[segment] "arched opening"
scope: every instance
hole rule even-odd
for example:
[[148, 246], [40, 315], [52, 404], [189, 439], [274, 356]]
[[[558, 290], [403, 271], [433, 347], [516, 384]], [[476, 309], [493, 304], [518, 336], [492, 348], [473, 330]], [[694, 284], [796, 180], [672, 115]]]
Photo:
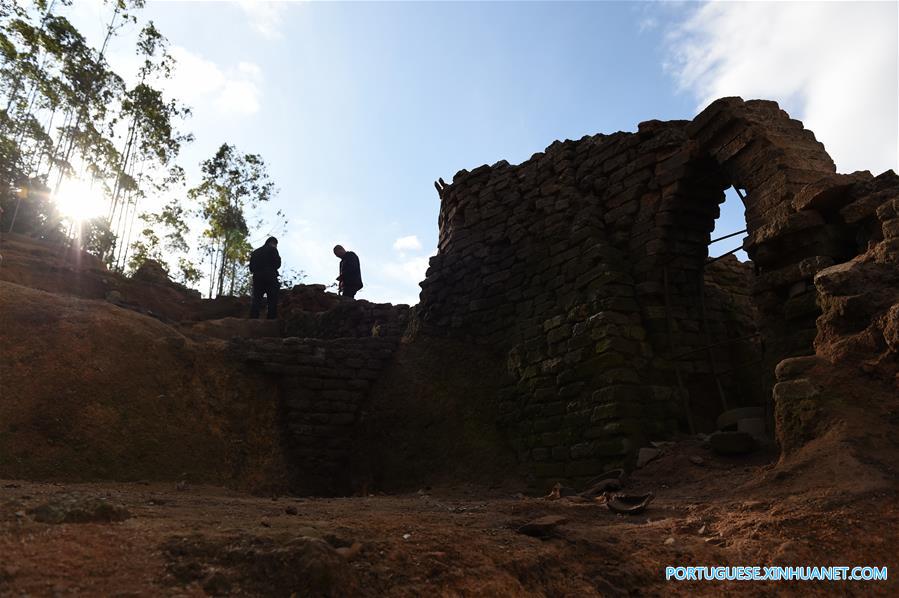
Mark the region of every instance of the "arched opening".
[[[686, 176], [663, 196], [657, 222], [659, 249], [651, 258], [655, 266], [647, 269], [647, 278], [661, 278], [661, 301], [653, 305], [652, 299], [644, 302], [644, 312], [656, 356], [655, 365], [672, 386], [680, 388], [684, 401], [680, 425], [684, 432], [711, 432], [719, 427], [718, 417], [724, 412], [738, 408], [757, 407], [764, 414], [769, 381], [765, 372], [764, 345], [752, 296], [754, 268], [742, 248], [747, 228], [744, 210], [745, 191], [735, 185], [713, 159], [706, 157], [694, 161]], [[664, 326], [652, 326], [658, 314], [664, 314]]]

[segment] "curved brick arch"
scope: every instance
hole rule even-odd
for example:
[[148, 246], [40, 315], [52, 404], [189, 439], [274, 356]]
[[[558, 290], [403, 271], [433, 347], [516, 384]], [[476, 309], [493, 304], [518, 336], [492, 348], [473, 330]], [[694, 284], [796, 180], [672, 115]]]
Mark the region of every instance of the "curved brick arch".
[[[703, 273], [710, 235], [727, 187], [744, 188], [747, 236], [742, 245], [751, 258], [754, 274], [750, 283], [753, 302], [758, 312], [757, 324], [764, 340], [765, 377], [773, 377], [773, 366], [784, 357], [813, 353], [817, 309], [812, 279], [817, 271], [858, 254], [854, 230], [832, 214], [819, 211], [810, 200], [859, 177], [835, 174], [834, 162], [811, 132], [770, 101], [723, 98], [713, 103], [684, 127], [686, 142], [657, 164], [656, 177], [659, 187], [650, 242], [632, 244], [631, 249], [637, 261], [638, 283], [663, 287], [667, 276], [668, 306], [661, 292], [643, 294], [641, 303], [647, 320], [662, 310], [675, 321], [674, 326], [699, 332], [680, 334], [679, 349], [688, 349], [712, 342], [711, 336], [739, 336], [730, 330], [709, 331], [703, 317], [702, 292], [709, 287]], [[656, 333], [653, 344], [662, 355], [675, 354], [668, 335]]]
[[774, 102], [759, 100], [744, 101], [739, 98], [723, 98], [714, 102], [694, 119], [686, 128], [688, 135], [697, 143], [699, 153], [708, 154], [722, 169], [733, 184], [751, 193], [751, 199], [747, 203], [747, 222], [752, 235], [761, 235], [765, 227], [796, 212], [791, 201], [807, 184], [816, 182], [835, 173], [835, 165], [823, 146], [801, 122], [793, 119]]

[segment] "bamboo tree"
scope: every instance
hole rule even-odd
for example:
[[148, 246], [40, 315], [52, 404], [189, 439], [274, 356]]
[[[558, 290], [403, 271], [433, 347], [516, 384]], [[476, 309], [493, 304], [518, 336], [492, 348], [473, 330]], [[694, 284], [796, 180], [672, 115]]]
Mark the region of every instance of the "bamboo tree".
[[[173, 125], [173, 120], [188, 117], [191, 112], [174, 101], [164, 101], [161, 91], [149, 85], [153, 78], [167, 78], [171, 76], [174, 60], [167, 52], [167, 41], [150, 21], [142, 30], [138, 40], [138, 52], [144, 59], [139, 71], [139, 83], [125, 94], [122, 104], [121, 118], [128, 121], [125, 145], [121, 155], [120, 173], [128, 173], [136, 160], [154, 160], [165, 168], [177, 156], [182, 143], [190, 141], [193, 136], [178, 134]], [[122, 184], [128, 180], [120, 175], [113, 190], [109, 214], [110, 221], [127, 209], [119, 205], [122, 193], [126, 190]]]
[[210, 258], [209, 281], [209, 296], [224, 293], [226, 275], [230, 274], [229, 291], [233, 291], [238, 265], [245, 263], [249, 251], [247, 215], [272, 197], [275, 192], [274, 184], [269, 177], [266, 166], [261, 156], [254, 154], [241, 154], [236, 148], [225, 143], [221, 145], [213, 157], [201, 163], [202, 179], [200, 184], [188, 191], [188, 197], [199, 203], [197, 213], [207, 225], [201, 236], [201, 244]]
[[[98, 98], [102, 98], [109, 82], [102, 75], [105, 70], [105, 53], [110, 41], [119, 30], [123, 26], [129, 22], [136, 22], [136, 18], [129, 11], [143, 8], [145, 0], [115, 0], [113, 13], [107, 26], [104, 39], [95, 62], [98, 67], [93, 77], [85, 77], [77, 88], [76, 93], [80, 102], [76, 105], [74, 125], [71, 127], [62, 159], [62, 164], [66, 165], [70, 163], [78, 132], [84, 119], [89, 119], [91, 114], [92, 100], [94, 101], [93, 106], [99, 108], [100, 114], [105, 114], [105, 103], [96, 103]], [[54, 188], [57, 193], [62, 182], [63, 174], [61, 171]]]

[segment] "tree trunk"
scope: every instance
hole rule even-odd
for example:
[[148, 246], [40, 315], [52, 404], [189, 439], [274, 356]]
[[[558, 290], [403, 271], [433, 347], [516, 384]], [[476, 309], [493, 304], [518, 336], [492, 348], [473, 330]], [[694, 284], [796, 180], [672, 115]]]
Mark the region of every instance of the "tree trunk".
[[222, 249], [219, 269], [218, 274], [218, 296], [222, 296], [224, 285], [224, 278], [227, 260], [227, 256], [229, 245], [226, 237], [222, 243]]
[[[114, 27], [115, 21], [120, 10], [120, 5], [116, 3], [113, 15], [107, 28], [106, 35], [97, 59], [98, 64], [103, 60], [108, 43], [111, 38], [114, 31]], [[69, 136], [67, 149], [64, 153], [64, 159], [67, 163], [70, 158], [72, 150], [74, 149], [74, 141], [75, 133], [80, 125], [82, 116], [82, 112], [77, 110], [77, 116], [74, 127], [71, 128], [72, 132]], [[54, 190], [54, 194], [58, 192], [60, 186], [62, 181], [62, 172], [61, 172]], [[89, 98], [83, 98], [82, 101], [87, 102]]]

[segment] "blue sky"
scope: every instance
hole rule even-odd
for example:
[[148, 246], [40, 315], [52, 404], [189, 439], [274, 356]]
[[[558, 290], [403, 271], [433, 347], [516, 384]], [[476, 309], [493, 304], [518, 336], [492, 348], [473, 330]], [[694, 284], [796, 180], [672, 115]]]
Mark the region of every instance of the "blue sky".
[[[291, 223], [279, 246], [286, 266], [306, 271], [308, 283], [331, 283], [338, 267], [330, 247], [339, 242], [360, 254], [366, 287], [358, 297], [376, 301], [415, 302], [428, 257], [436, 251], [438, 200], [432, 182], [441, 176], [448, 181], [457, 170], [504, 159], [516, 164], [556, 140], [633, 129], [642, 120], [692, 118], [710, 99], [724, 95], [772, 98], [815, 131], [834, 156], [840, 170], [897, 168], [897, 4], [787, 3], [493, 2], [392, 3], [290, 2], [149, 2], [139, 18], [152, 19], [169, 40], [181, 67], [167, 90], [192, 106], [195, 114], [185, 125], [197, 138], [180, 160], [190, 173], [224, 141], [263, 155], [280, 190], [271, 207], [284, 209]], [[94, 1], [76, 0], [71, 17], [83, 30], [96, 36], [110, 9]], [[126, 33], [112, 43], [109, 60], [123, 70], [136, 69], [132, 38]], [[741, 206], [729, 203], [718, 227], [722, 233], [743, 228]]]

